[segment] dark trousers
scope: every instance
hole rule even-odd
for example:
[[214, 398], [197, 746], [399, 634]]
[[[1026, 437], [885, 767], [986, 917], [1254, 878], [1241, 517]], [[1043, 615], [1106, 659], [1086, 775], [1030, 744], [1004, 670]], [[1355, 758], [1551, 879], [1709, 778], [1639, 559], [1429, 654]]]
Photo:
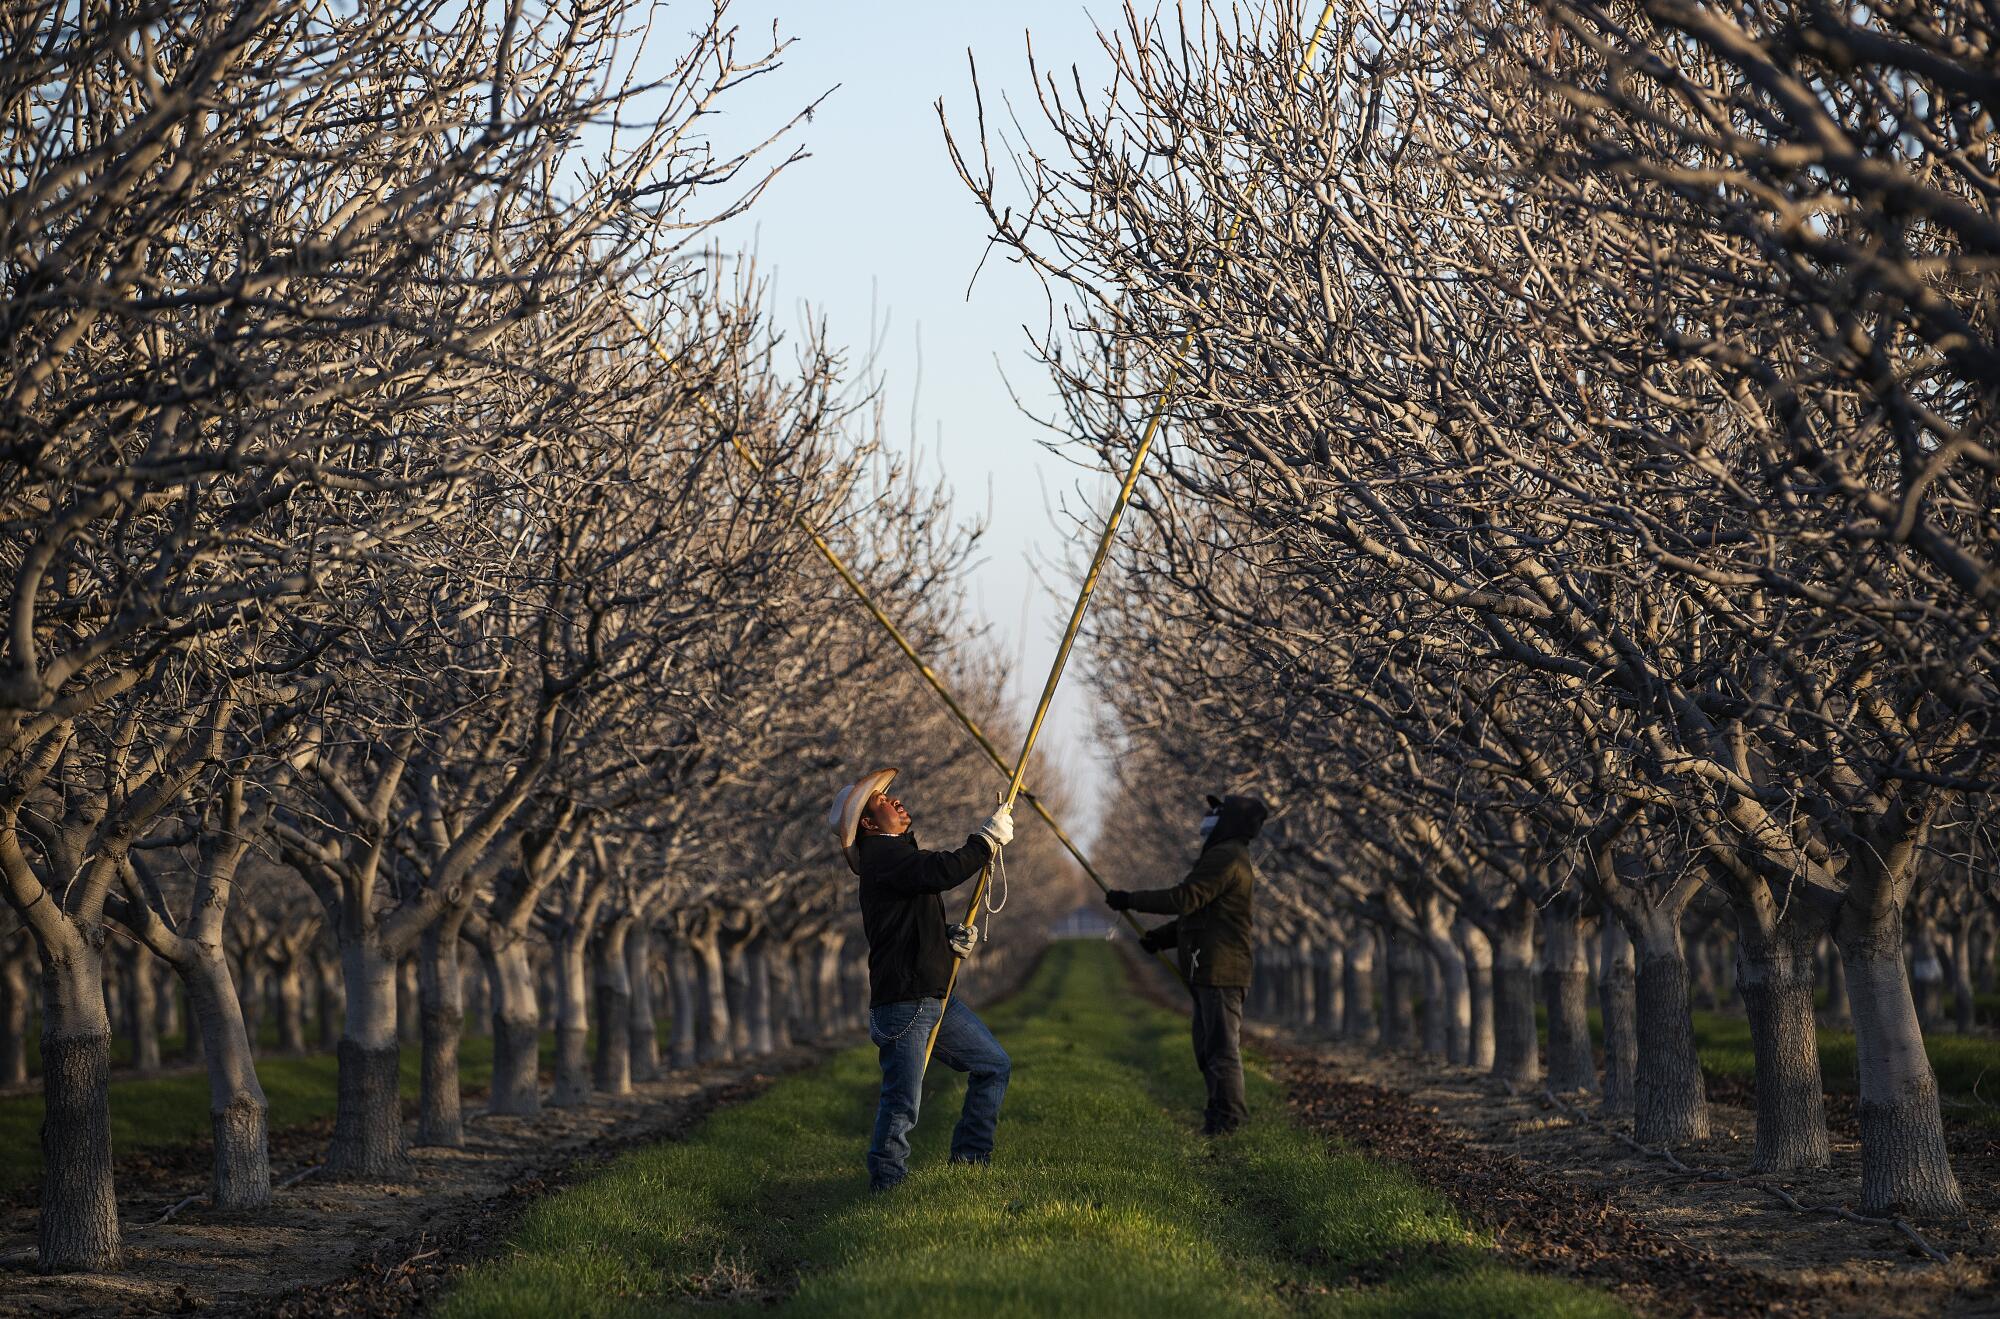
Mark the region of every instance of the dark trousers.
[[1193, 986], [1193, 1043], [1196, 1060], [1206, 1082], [1207, 1092], [1204, 1126], [1204, 1134], [1223, 1134], [1241, 1125], [1248, 1117], [1240, 1049], [1240, 1035], [1245, 989], [1238, 987], [1231, 988]]

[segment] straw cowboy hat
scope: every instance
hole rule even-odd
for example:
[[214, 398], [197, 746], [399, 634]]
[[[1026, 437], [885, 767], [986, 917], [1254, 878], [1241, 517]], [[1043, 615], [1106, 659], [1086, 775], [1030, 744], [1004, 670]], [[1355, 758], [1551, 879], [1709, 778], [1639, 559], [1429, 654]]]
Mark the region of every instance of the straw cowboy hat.
[[861, 816], [870, 798], [884, 790], [899, 772], [898, 768], [891, 767], [878, 770], [842, 788], [834, 799], [828, 814], [828, 822], [851, 870], [859, 874], [859, 855], [856, 840]]

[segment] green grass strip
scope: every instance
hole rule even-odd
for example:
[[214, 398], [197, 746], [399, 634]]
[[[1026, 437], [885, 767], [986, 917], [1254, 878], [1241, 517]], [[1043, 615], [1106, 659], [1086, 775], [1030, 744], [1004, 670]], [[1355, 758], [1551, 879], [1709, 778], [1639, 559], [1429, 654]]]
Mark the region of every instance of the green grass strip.
[[992, 1168], [946, 1167], [948, 1133], [964, 1090], [961, 1077], [935, 1068], [908, 1182], [884, 1197], [868, 1195], [862, 1158], [879, 1078], [872, 1047], [855, 1048], [712, 1117], [687, 1138], [645, 1149], [530, 1209], [503, 1253], [470, 1273], [441, 1308], [450, 1319], [506, 1315], [649, 1315], [782, 1300], [789, 1314], [1058, 1315], [1616, 1315], [1625, 1311], [1601, 1292], [1507, 1270], [1441, 1198], [1398, 1171], [1359, 1157], [1289, 1123], [1277, 1086], [1252, 1063], [1252, 1124], [1221, 1143], [1196, 1134], [1201, 1095], [1183, 1020], [1131, 994], [1113, 949], [1098, 943], [1056, 945], [1024, 992], [988, 1018], [1016, 1061]]

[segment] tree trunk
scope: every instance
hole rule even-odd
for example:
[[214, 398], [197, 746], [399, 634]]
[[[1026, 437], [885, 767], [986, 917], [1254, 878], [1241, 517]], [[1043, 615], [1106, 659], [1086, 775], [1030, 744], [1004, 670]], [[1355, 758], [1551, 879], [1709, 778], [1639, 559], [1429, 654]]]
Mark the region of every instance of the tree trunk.
[[1705, 1011], [1715, 1011], [1721, 1007], [1720, 980], [1714, 955], [1714, 941], [1711, 933], [1698, 934], [1690, 943], [1684, 945], [1684, 954], [1689, 976], [1691, 1005]]
[[1543, 996], [1548, 1025], [1548, 1086], [1556, 1092], [1588, 1091], [1595, 1088], [1596, 1070], [1588, 1023], [1589, 972], [1580, 906], [1575, 897], [1565, 892], [1547, 904], [1540, 915], [1544, 938]]
[[423, 931], [418, 958], [421, 1066], [418, 1127], [414, 1143], [420, 1146], [462, 1148], [465, 1144], [459, 1060], [464, 1014], [460, 932], [468, 912], [456, 907]]
[[739, 1059], [753, 1056], [753, 1042], [751, 1036], [748, 944], [746, 940], [734, 939], [722, 942], [726, 1001], [729, 1013], [729, 1031], [730, 1057]]
[[[156, 958], [155, 967], [155, 1001], [156, 1029], [164, 1052], [168, 1041], [184, 1035], [191, 1027], [183, 1023], [181, 1008], [182, 992], [181, 982], [172, 968]], [[180, 1048], [185, 1052], [184, 1041]]]
[[292, 954], [273, 970], [278, 1008], [278, 1047], [281, 1053], [294, 1056], [307, 1052], [305, 1013], [305, 959], [303, 954]]
[[116, 1267], [121, 1256], [121, 1240], [113, 1182], [108, 1096], [111, 1031], [105, 996], [101, 945], [103, 928], [69, 938], [60, 950], [42, 949], [42, 1007], [41, 1060], [44, 1115], [41, 1131], [43, 1170], [38, 1241], [38, 1266], [43, 1273], [102, 1271]]
[[488, 979], [494, 1059], [488, 1106], [489, 1113], [526, 1117], [536, 1117], [543, 1111], [539, 1090], [540, 1018], [534, 969], [527, 939], [506, 928], [492, 928], [480, 953]]
[[1339, 1035], [1344, 1012], [1344, 959], [1341, 945], [1328, 939], [1316, 948], [1314, 958], [1314, 972], [1316, 984], [1314, 1031], [1323, 1038], [1332, 1039]]
[[1614, 918], [1601, 919], [1598, 991], [1604, 1050], [1603, 1107], [1614, 1114], [1632, 1112], [1635, 1106], [1637, 1050], [1636, 957], [1634, 947], [1623, 924]]
[[1825, 1117], [1814, 1005], [1814, 950], [1820, 930], [1781, 927], [1768, 941], [1751, 918], [1740, 923], [1738, 984], [1745, 1001], [1753, 1044], [1756, 1117], [1753, 1166], [1757, 1171], [1784, 1172], [1829, 1167], [1831, 1152]]
[[1376, 999], [1376, 936], [1371, 928], [1361, 927], [1347, 943], [1344, 951], [1342, 1035], [1351, 1043], [1376, 1044], [1378, 1029], [1375, 1009]]
[[128, 943], [123, 960], [126, 984], [124, 1007], [132, 1049], [132, 1066], [141, 1075], [149, 1075], [160, 1071], [162, 1058], [158, 1031], [156, 969], [155, 959], [150, 949], [139, 943]]
[[1972, 971], [1972, 921], [1962, 915], [1948, 931], [1948, 945], [1955, 1031], [1961, 1034], [1971, 1033], [1975, 1026], [1975, 992]]
[[1962, 1194], [1949, 1164], [1935, 1079], [1923, 1042], [1904, 961], [1901, 912], [1893, 908], [1873, 919], [1850, 907], [1842, 908], [1836, 934], [1844, 964], [1856, 1038], [1862, 1156], [1862, 1199], [1864, 1212], [1883, 1213], [1891, 1210], [1922, 1217], [1957, 1215], [1963, 1212]]
[[696, 959], [695, 971], [700, 1029], [698, 1039], [698, 1060], [703, 1063], [733, 1058], [731, 1011], [722, 954], [718, 941], [712, 936], [690, 940], [689, 947]]
[[1416, 1046], [1417, 1040], [1413, 1002], [1417, 986], [1413, 982], [1411, 952], [1409, 936], [1393, 933], [1386, 936], [1382, 960], [1384, 982], [1381, 1045], [1385, 1050], [1410, 1050]]
[[410, 956], [397, 968], [396, 983], [396, 1031], [400, 1043], [412, 1045], [421, 1042], [421, 997], [419, 989], [416, 959]]
[[492, 1012], [489, 975], [485, 958], [475, 946], [476, 965], [467, 965], [461, 953], [461, 971], [463, 986], [465, 1030], [476, 1036], [485, 1033], [490, 1027]]
[[337, 958], [316, 958], [314, 962], [316, 981], [316, 1008], [318, 1016], [319, 1048], [329, 1052], [337, 1050], [344, 1010], [344, 992], [340, 975], [340, 964]]
[[398, 959], [381, 948], [372, 937], [360, 937], [341, 948], [345, 1007], [343, 1033], [338, 1045], [338, 1086], [335, 1128], [326, 1165], [328, 1175], [365, 1180], [402, 1180], [411, 1173], [403, 1143], [399, 1100]]
[[742, 962], [747, 1025], [746, 1035], [751, 1056], [767, 1056], [775, 1050], [775, 1034], [773, 1018], [773, 989], [769, 964], [768, 941], [760, 936], [742, 944], [740, 954]]
[[610, 1094], [627, 1096], [632, 1090], [631, 1004], [633, 995], [627, 957], [627, 942], [635, 923], [628, 915], [602, 922], [591, 947], [596, 989], [596, 1037], [591, 1079], [596, 1089]]
[[0, 951], [0, 1085], [12, 1086], [25, 1084], [29, 1078], [27, 1045], [30, 1020], [30, 978], [25, 956], [21, 951]]
[[626, 944], [627, 977], [630, 988], [630, 1001], [628, 1021], [631, 1078], [637, 1082], [649, 1082], [659, 1079], [661, 1059], [653, 993], [654, 939], [652, 927], [640, 920], [627, 935]]
[[1818, 959], [1826, 983], [1826, 1003], [1821, 1012], [1821, 1021], [1830, 1026], [1847, 1028], [1851, 1022], [1851, 1011], [1847, 993], [1844, 966], [1837, 947], [1829, 938], [1824, 943]]
[[1976, 950], [1973, 959], [1977, 994], [1990, 994], [2000, 990], [2000, 958], [1996, 958], [1996, 936], [2000, 931], [1991, 917], [1980, 920], [1975, 926]]
[[227, 959], [220, 947], [196, 948], [193, 956], [179, 967], [191, 1003], [191, 1031], [200, 1032], [209, 1087], [213, 1151], [211, 1197], [216, 1209], [243, 1210], [261, 1208], [271, 1201], [272, 1187], [268, 1143], [268, 1104], [255, 1069], [248, 1031]]
[[1492, 1069], [1496, 1056], [1494, 986], [1494, 952], [1492, 942], [1484, 931], [1466, 921], [1460, 921], [1457, 927], [1458, 944], [1463, 956], [1469, 993], [1470, 1023], [1466, 1062], [1477, 1069]]
[[[1424, 951], [1430, 952], [1430, 966], [1424, 977], [1424, 1052], [1441, 1054], [1453, 1063], [1464, 1063], [1472, 1053], [1472, 986], [1466, 975], [1466, 958], [1452, 937], [1451, 923], [1438, 923], [1424, 941]], [[1432, 1018], [1444, 1036], [1441, 1042], [1432, 1040]], [[1436, 997], [1436, 1009], [1430, 1009], [1431, 998]]]
[[178, 991], [183, 995], [182, 1016], [190, 1024], [183, 1033], [182, 1048], [183, 1061], [192, 1064], [200, 1063], [202, 1059], [202, 1032], [192, 1024], [194, 1013], [191, 997], [186, 995], [184, 984]]
[[1530, 1089], [1541, 1077], [1532, 972], [1536, 918], [1535, 905], [1522, 894], [1507, 902], [1499, 911], [1499, 925], [1493, 950], [1494, 970], [1495, 1049], [1491, 1075], [1503, 1084], [1516, 1089]]
[[691, 1067], [698, 1061], [698, 1016], [695, 959], [689, 946], [684, 940], [672, 939], [667, 945], [665, 966], [671, 1001], [670, 1036], [668, 1054], [669, 1065], [676, 1069]]
[[[767, 940], [764, 944], [764, 971], [770, 975], [770, 1048], [775, 1049], [791, 1049], [793, 1036], [792, 1030], [798, 1021], [798, 977], [791, 972], [798, 963], [789, 946]], [[1006, 965], [1003, 958], [998, 965]]]
[[1710, 1134], [1709, 1116], [1691, 1021], [1689, 971], [1676, 914], [1659, 914], [1637, 933], [1635, 1117], [1635, 1136], [1645, 1144], [1676, 1146], [1704, 1139]]
[[588, 930], [566, 927], [554, 943], [555, 1032], [556, 1040], [555, 1077], [549, 1104], [559, 1107], [585, 1105], [591, 1096], [588, 1001]]
[[818, 989], [815, 995], [819, 1038], [825, 1038], [835, 1034], [841, 1029], [844, 1009], [841, 980], [842, 955], [847, 936], [841, 931], [829, 931], [820, 936], [818, 961], [816, 974]]
[[239, 1010], [253, 1054], [261, 1047], [261, 1026], [265, 1009], [265, 973], [260, 955], [246, 950], [239, 960], [236, 970], [237, 978], [232, 983], [239, 1002]]
[[[1413, 951], [1421, 961], [1421, 984], [1420, 1017], [1423, 1051], [1432, 1056], [1457, 1061], [1452, 1055], [1451, 1008], [1455, 1005], [1445, 987], [1444, 955], [1428, 940]], [[1462, 978], [1462, 962], [1458, 968]]]

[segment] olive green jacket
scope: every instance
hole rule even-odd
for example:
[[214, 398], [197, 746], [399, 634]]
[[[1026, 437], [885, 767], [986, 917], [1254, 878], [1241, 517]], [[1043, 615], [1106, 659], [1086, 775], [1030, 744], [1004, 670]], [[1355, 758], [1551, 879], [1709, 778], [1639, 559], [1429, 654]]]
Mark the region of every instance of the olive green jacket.
[[1204, 851], [1184, 881], [1170, 888], [1136, 891], [1130, 895], [1131, 910], [1179, 917], [1149, 933], [1149, 941], [1154, 947], [1178, 946], [1182, 973], [1190, 985], [1223, 988], [1248, 988], [1253, 966], [1254, 902], [1255, 869], [1250, 859], [1247, 839], [1237, 839], [1214, 844]]

